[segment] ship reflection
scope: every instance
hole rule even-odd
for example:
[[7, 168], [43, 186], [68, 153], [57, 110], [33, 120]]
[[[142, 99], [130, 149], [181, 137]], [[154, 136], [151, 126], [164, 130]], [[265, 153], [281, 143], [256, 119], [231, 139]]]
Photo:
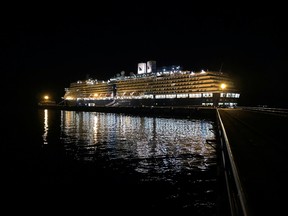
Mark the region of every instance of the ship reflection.
[[171, 119], [142, 117], [137, 117], [108, 113], [62, 111], [61, 116], [61, 138], [65, 147], [66, 153], [75, 160], [86, 161], [96, 161], [100, 158], [106, 158], [110, 160], [130, 162], [138, 161], [132, 165], [135, 172], [142, 173], [152, 172], [161, 173], [173, 170], [176, 172], [183, 170], [190, 171], [195, 169], [202, 170], [209, 169], [210, 165], [215, 165], [216, 151], [211, 145], [207, 145], [206, 140], [211, 140], [215, 139], [212, 122], [205, 120]]

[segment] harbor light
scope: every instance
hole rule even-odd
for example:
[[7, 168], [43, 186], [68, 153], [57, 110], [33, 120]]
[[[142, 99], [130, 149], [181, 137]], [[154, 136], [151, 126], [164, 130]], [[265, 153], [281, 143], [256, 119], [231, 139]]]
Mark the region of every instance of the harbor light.
[[46, 105], [44, 106], [50, 105], [54, 105], [57, 103], [55, 101], [51, 100], [49, 96], [48, 95], [44, 95], [41, 100], [40, 100], [38, 104], [41, 105]]

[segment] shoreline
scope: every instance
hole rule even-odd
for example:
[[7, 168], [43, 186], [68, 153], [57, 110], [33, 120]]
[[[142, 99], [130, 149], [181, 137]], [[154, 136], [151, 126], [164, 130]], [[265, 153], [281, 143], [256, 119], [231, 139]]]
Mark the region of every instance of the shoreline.
[[165, 117], [170, 117], [193, 118], [200, 118], [216, 119], [216, 107], [203, 107], [199, 106], [195, 107], [193, 106], [188, 107], [182, 106], [184, 107], [172, 106], [167, 107], [161, 106], [149, 106], [139, 107], [133, 106], [135, 107], [121, 106], [116, 107], [108, 106], [74, 106], [52, 105], [38, 105], [38, 109], [48, 109], [57, 110], [76, 111], [94, 112], [115, 113], [119, 113], [135, 115], [142, 116]]

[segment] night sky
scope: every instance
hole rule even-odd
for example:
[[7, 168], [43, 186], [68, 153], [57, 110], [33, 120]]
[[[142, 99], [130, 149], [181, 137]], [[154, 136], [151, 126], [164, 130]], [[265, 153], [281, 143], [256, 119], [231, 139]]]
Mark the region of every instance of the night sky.
[[159, 9], [151, 10], [142, 5], [134, 8], [116, 11], [111, 9], [98, 7], [80, 11], [51, 11], [47, 9], [10, 11], [1, 21], [1, 72], [5, 79], [3, 89], [11, 88], [14, 97], [8, 99], [9, 103], [16, 99], [25, 105], [28, 101], [28, 105], [37, 104], [38, 99], [45, 93], [49, 94], [59, 103], [64, 93], [64, 89], [72, 82], [89, 77], [100, 80], [106, 80], [125, 70], [127, 75], [131, 72], [137, 72], [137, 63], [155, 59], [157, 66], [180, 65], [183, 69], [197, 71], [202, 69], [206, 70], [227, 72], [233, 76], [242, 93], [239, 106], [252, 106], [263, 104], [273, 107], [288, 107], [288, 100], [286, 87], [287, 61], [287, 54], [285, 29], [287, 25], [284, 11], [273, 7], [270, 11], [258, 9], [246, 11], [216, 10], [212, 13], [204, 8], [198, 9], [193, 7], [181, 12], [180, 8]]

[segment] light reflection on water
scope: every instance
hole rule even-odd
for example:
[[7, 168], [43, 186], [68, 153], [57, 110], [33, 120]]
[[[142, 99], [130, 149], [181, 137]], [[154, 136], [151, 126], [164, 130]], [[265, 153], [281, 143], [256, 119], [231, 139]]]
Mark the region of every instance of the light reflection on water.
[[42, 136], [43, 138], [43, 144], [48, 144], [48, 139], [47, 141], [48, 133], [48, 128], [49, 130], [48, 123], [48, 111], [46, 108], [44, 111], [44, 132]]
[[[67, 183], [72, 181], [70, 176], [79, 172], [78, 181], [84, 180], [80, 186], [87, 185], [86, 181], [93, 182], [89, 189], [94, 188], [93, 184], [101, 185], [113, 191], [119, 191], [122, 183], [123, 192], [127, 194], [126, 198], [114, 198], [121, 203], [130, 203], [146, 209], [173, 209], [181, 210], [186, 209], [194, 215], [215, 215], [216, 209], [217, 168], [216, 163], [216, 152], [214, 144], [208, 144], [206, 140], [215, 140], [214, 127], [214, 122], [209, 120], [141, 117], [110, 113], [63, 111], [44, 110], [44, 122], [43, 143], [43, 150], [47, 152], [47, 157], [51, 158], [47, 163], [51, 161], [55, 163], [55, 158], [61, 148], [68, 160], [67, 177], [63, 174], [63, 181]], [[79, 166], [85, 173], [78, 171]], [[128, 183], [130, 190], [126, 190]], [[62, 160], [67, 162], [66, 158]], [[68, 170], [72, 170], [70, 174]]]
[[95, 161], [100, 157], [107, 158], [111, 160], [135, 161], [131, 164], [135, 172], [144, 173], [154, 172], [159, 173], [171, 172], [175, 173], [185, 171], [190, 171], [195, 169], [204, 170], [215, 164], [216, 153], [214, 147], [207, 144], [206, 140], [211, 140], [215, 139], [215, 135], [213, 131], [213, 122], [206, 120], [176, 119], [144, 117], [139, 117], [109, 113], [61, 111], [61, 138], [67, 152], [72, 157], [76, 160]]

